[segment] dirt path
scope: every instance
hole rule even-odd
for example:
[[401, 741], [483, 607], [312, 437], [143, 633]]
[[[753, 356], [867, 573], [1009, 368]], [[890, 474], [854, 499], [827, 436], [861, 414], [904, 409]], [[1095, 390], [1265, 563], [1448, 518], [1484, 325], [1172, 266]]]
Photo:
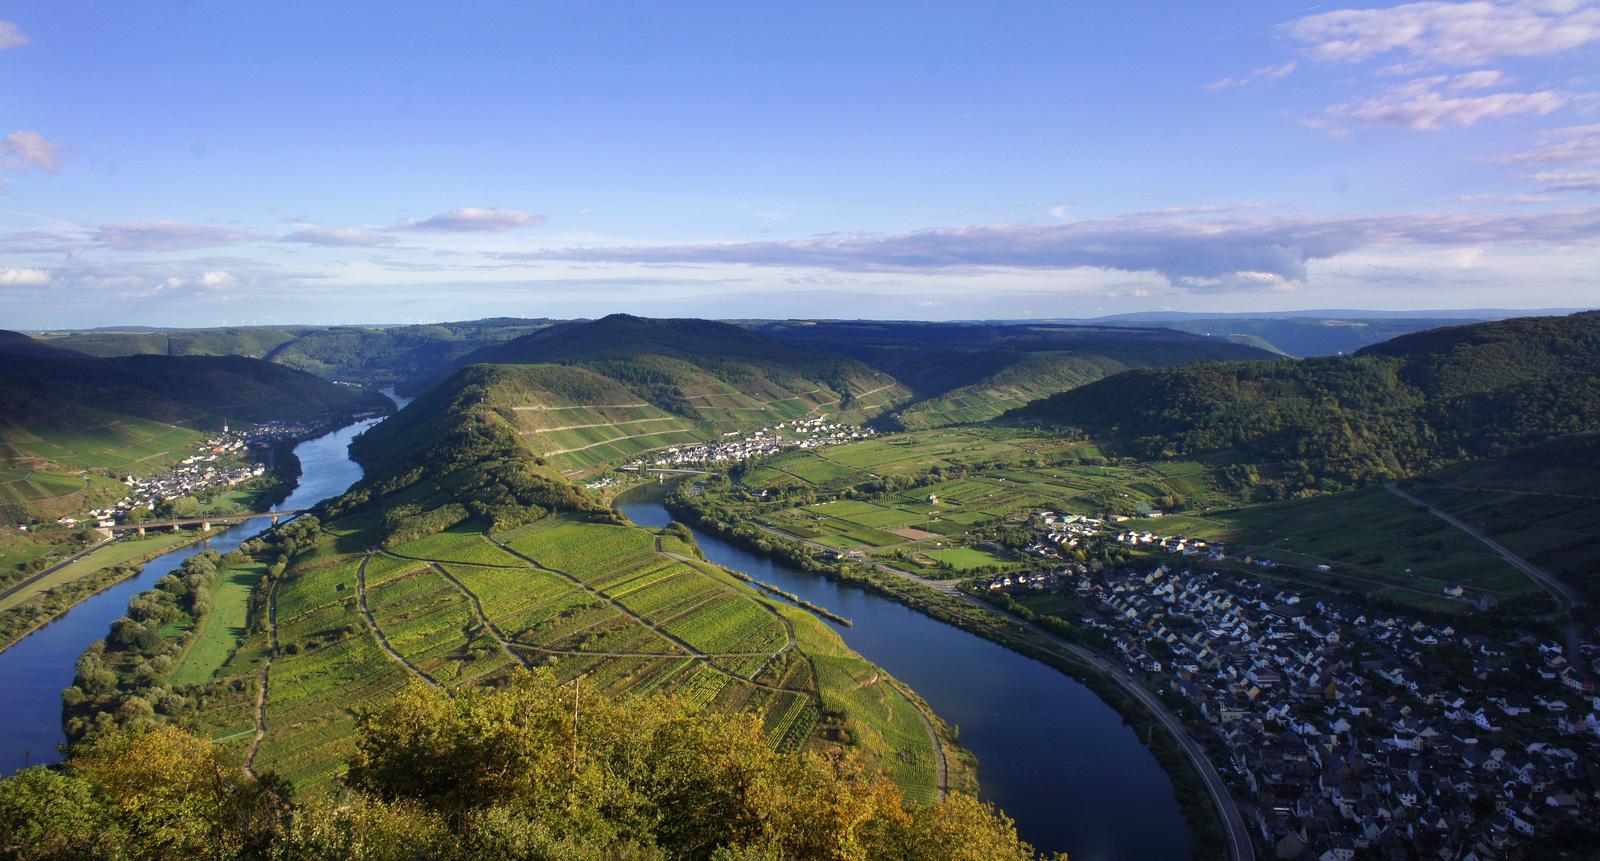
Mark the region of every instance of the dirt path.
[[524, 657], [509, 648], [508, 640], [485, 614], [478, 596], [437, 562], [430, 562], [431, 567], [452, 584], [468, 599], [480, 624], [498, 643], [506, 654], [525, 668], [529, 668], [530, 664]]
[[246, 775], [253, 779], [257, 776], [254, 770], [254, 760], [265, 737], [267, 729], [266, 720], [266, 708], [269, 696], [270, 669], [273, 660], [278, 653], [279, 646], [276, 609], [277, 582], [275, 580], [269, 589], [268, 598], [269, 645], [268, 652], [260, 673], [255, 705], [255, 730], [254, 737], [246, 755], [243, 768]]
[[647, 418], [622, 421], [572, 425], [544, 428], [535, 428], [518, 431], [520, 434], [547, 433], [571, 430], [665, 422], [680, 422], [685, 421], [677, 416], [662, 416], [664, 417]]
[[369, 608], [368, 603], [365, 576], [365, 571], [370, 555], [363, 558], [358, 570], [358, 588], [359, 608], [370, 633], [381, 648], [386, 652], [389, 657], [420, 679], [436, 687], [440, 684], [428, 674], [417, 667], [392, 647], [377, 624]]

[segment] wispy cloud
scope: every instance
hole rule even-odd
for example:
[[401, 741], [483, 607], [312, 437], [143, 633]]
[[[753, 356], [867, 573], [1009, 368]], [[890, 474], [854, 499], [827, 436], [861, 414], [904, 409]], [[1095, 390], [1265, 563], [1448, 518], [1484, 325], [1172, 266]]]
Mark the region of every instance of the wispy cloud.
[[1276, 80], [1284, 78], [1293, 73], [1297, 67], [1297, 62], [1292, 61], [1279, 65], [1271, 65], [1259, 68], [1240, 78], [1227, 77], [1213, 82], [1205, 86], [1204, 89], [1214, 91], [1247, 85], [1268, 80]]
[[245, 231], [228, 228], [168, 221], [136, 221], [104, 224], [91, 234], [92, 244], [109, 249], [129, 251], [175, 251], [227, 246], [260, 238]]
[[1543, 185], [1549, 191], [1565, 191], [1600, 192], [1600, 170], [1582, 170], [1580, 171], [1552, 171], [1535, 173], [1527, 177], [1530, 181]]
[[1600, 10], [1585, 0], [1511, 0], [1507, 2], [1472, 0], [1468, 2], [1420, 2], [1375, 9], [1345, 9], [1311, 15], [1286, 24], [1283, 31], [1306, 46], [1307, 55], [1322, 61], [1355, 62], [1396, 52], [1434, 63], [1467, 66], [1500, 57], [1524, 57], [1556, 54], [1600, 39]]
[[1458, 202], [1506, 205], [1535, 205], [1559, 202], [1566, 200], [1561, 195], [1546, 193], [1518, 193], [1516, 194], [1476, 194], [1462, 195], [1455, 198]]
[[355, 228], [334, 228], [313, 226], [303, 228], [283, 236], [278, 240], [283, 242], [335, 247], [368, 247], [392, 245], [394, 240], [390, 237]]
[[1458, 76], [1436, 76], [1419, 79], [1386, 89], [1376, 95], [1356, 98], [1330, 107], [1327, 114], [1342, 120], [1363, 123], [1388, 125], [1419, 130], [1435, 130], [1453, 126], [1466, 127], [1487, 119], [1524, 114], [1546, 115], [1567, 103], [1569, 98], [1566, 94], [1551, 90], [1528, 92], [1504, 92], [1462, 96], [1461, 91], [1481, 89], [1492, 85], [1500, 73], [1475, 72]]
[[0, 50], [6, 50], [24, 46], [30, 43], [30, 39], [14, 22], [0, 20]]
[[19, 130], [9, 133], [0, 143], [0, 154], [2, 154], [5, 167], [15, 170], [24, 170], [30, 167], [38, 167], [47, 171], [55, 171], [59, 168], [60, 146], [46, 139], [35, 130]]
[[1544, 133], [1530, 149], [1503, 157], [1502, 161], [1515, 164], [1568, 164], [1600, 162], [1600, 123], [1560, 129]]
[[546, 216], [509, 209], [468, 207], [438, 214], [425, 220], [401, 222], [396, 229], [462, 232], [499, 232], [519, 228], [542, 226], [547, 220]]
[[1095, 268], [1132, 272], [1154, 272], [1187, 289], [1274, 289], [1306, 279], [1308, 263], [1372, 247], [1396, 244], [1459, 247], [1487, 244], [1559, 245], [1600, 240], [1600, 207], [1555, 212], [1516, 214], [1425, 213], [1404, 215], [1195, 217], [1169, 213], [1147, 213], [1052, 226], [1008, 225], [933, 229], [895, 235], [854, 235], [783, 241], [565, 248], [499, 255], [504, 258], [647, 264], [734, 264], [850, 271], [944, 271], [987, 268], [1054, 269]]

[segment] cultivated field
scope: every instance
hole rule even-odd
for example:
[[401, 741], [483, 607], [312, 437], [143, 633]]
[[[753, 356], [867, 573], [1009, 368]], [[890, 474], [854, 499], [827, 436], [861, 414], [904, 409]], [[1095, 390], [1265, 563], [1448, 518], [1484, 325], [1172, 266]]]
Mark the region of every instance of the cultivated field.
[[273, 592], [276, 622], [244, 635], [241, 615], [223, 613], [226, 586], [219, 586], [217, 607], [173, 679], [199, 682], [215, 669], [217, 700], [202, 711], [200, 726], [243, 760], [249, 749], [259, 671], [277, 636], [263, 712], [265, 735], [251, 765], [280, 773], [305, 788], [336, 776], [349, 749], [355, 711], [388, 695], [411, 679], [447, 686], [490, 682], [521, 667], [548, 666], [581, 687], [581, 696], [623, 696], [675, 691], [713, 708], [760, 714], [769, 743], [784, 749], [815, 744], [841, 729], [825, 712], [846, 713], [867, 755], [885, 767], [914, 798], [933, 798], [938, 758], [915, 706], [877, 669], [848, 650], [832, 631], [803, 610], [766, 599], [747, 584], [672, 548], [689, 549], [645, 529], [555, 517], [494, 537], [462, 527], [381, 552], [339, 552], [376, 543], [349, 524], [333, 523], [318, 552], [296, 559]]

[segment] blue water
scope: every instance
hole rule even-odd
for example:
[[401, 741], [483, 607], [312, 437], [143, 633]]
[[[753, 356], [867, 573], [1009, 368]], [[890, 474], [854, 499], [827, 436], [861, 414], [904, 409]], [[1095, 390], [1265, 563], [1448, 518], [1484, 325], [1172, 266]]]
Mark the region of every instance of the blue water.
[[[1186, 859], [1192, 856], [1192, 840], [1169, 778], [1120, 715], [1078, 682], [1048, 666], [866, 590], [809, 574], [695, 529], [696, 537], [708, 558], [852, 619], [853, 626], [832, 625], [853, 649], [910, 685], [944, 720], [959, 727], [959, 742], [978, 757], [981, 795], [1015, 819], [1021, 836], [1043, 850], [1069, 852], [1073, 861], [1109, 861], [1113, 859]], [[662, 504], [663, 488], [649, 485], [619, 498], [616, 506], [636, 524], [661, 528], [672, 521]]]
[[[73, 683], [76, 660], [91, 643], [106, 636], [111, 622], [125, 613], [130, 599], [153, 585], [189, 557], [208, 549], [226, 553], [270, 526], [271, 519], [263, 516], [218, 532], [204, 542], [176, 550], [147, 563], [139, 574], [83, 601], [62, 616], [0, 653], [0, 679], [5, 687], [0, 692], [0, 774], [9, 774], [23, 767], [60, 761], [58, 746], [65, 741], [61, 718], [60, 692]], [[303, 471], [294, 492], [272, 510], [304, 509], [344, 491], [362, 477], [361, 467], [349, 458], [347, 449], [352, 437], [381, 420], [376, 419], [353, 424], [295, 446]], [[410, 399], [395, 399], [402, 406]]]

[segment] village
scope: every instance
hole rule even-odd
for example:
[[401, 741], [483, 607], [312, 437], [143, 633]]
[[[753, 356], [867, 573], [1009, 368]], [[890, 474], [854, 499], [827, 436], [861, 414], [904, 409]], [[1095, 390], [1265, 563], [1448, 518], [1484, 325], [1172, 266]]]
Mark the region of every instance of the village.
[[[1357, 856], [1474, 859], [1522, 857], [1514, 847], [1529, 838], [1554, 839], [1597, 812], [1595, 761], [1600, 761], [1600, 702], [1591, 683], [1593, 647], [1569, 655], [1568, 647], [1528, 632], [1464, 633], [1451, 625], [1305, 599], [1294, 590], [1258, 582], [1241, 573], [1206, 570], [1203, 563], [1225, 558], [1224, 548], [1185, 541], [1184, 558], [1150, 568], [1075, 564], [1035, 573], [998, 575], [977, 583], [980, 591], [1019, 594], [1059, 593], [1071, 610], [1059, 613], [1176, 708], [1191, 725], [1203, 724], [1212, 758], [1229, 780], [1255, 835], [1274, 857], [1345, 861]], [[1093, 518], [1040, 512], [1034, 555], [1095, 540], [1130, 541]]]
[[164, 472], [153, 476], [124, 476], [122, 480], [128, 489], [127, 495], [110, 506], [88, 510], [86, 517], [65, 516], [58, 519], [58, 524], [69, 527], [86, 522], [98, 528], [109, 528], [123, 522], [159, 516], [160, 504], [190, 497], [202, 497], [264, 477], [273, 456], [272, 448], [275, 443], [308, 438], [324, 431], [329, 423], [327, 419], [310, 421], [271, 421], [234, 431], [225, 423], [219, 433], [204, 440], [195, 451]]
[[809, 449], [867, 439], [877, 434], [871, 429], [834, 422], [825, 417], [787, 421], [752, 431], [731, 431], [723, 433], [720, 439], [686, 446], [675, 446], [664, 449], [647, 458], [641, 458], [630, 463], [623, 469], [637, 469], [647, 467], [685, 467], [699, 465], [738, 462], [775, 454], [790, 448]]

